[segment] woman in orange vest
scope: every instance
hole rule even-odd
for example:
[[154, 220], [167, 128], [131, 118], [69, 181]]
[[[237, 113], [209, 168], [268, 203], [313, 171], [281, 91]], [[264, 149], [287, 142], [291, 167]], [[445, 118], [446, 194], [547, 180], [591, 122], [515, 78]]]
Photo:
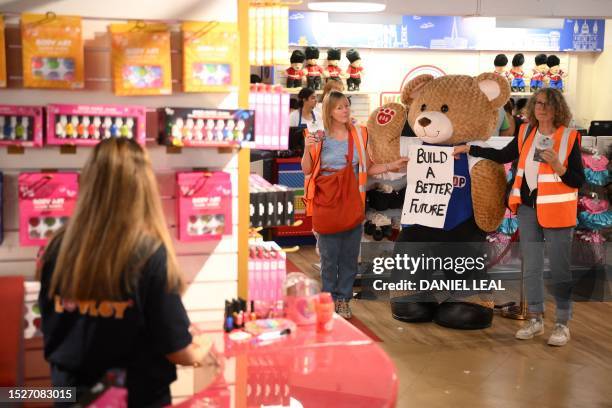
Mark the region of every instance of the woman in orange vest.
[[468, 153], [475, 157], [483, 157], [503, 164], [518, 159], [518, 165], [508, 204], [513, 213], [518, 214], [521, 252], [523, 257], [525, 284], [531, 319], [514, 335], [518, 339], [530, 339], [545, 332], [542, 317], [544, 309], [543, 268], [544, 250], [543, 241], [548, 245], [549, 261], [554, 287], [554, 295], [556, 303], [556, 322], [548, 342], [551, 346], [563, 346], [570, 340], [570, 333], [567, 324], [572, 312], [571, 294], [572, 284], [570, 258], [573, 229], [576, 225], [578, 190], [585, 180], [580, 150], [580, 136], [576, 130], [568, 128], [571, 113], [562, 93], [555, 89], [547, 88], [536, 91], [528, 103], [527, 110], [528, 123], [522, 125], [517, 136], [504, 148], [500, 150], [475, 146], [457, 146], [454, 153]]
[[[367, 152], [367, 132], [365, 128], [352, 126], [349, 100], [342, 92], [332, 91], [323, 100], [323, 115], [324, 131], [316, 134], [306, 133], [304, 154], [301, 161], [302, 169], [305, 175], [305, 199], [307, 215], [313, 216], [314, 231], [319, 232], [319, 249], [321, 257], [321, 271], [323, 291], [332, 293], [337, 311], [342, 317], [349, 319], [353, 316], [348, 302], [352, 297], [352, 288], [358, 269], [358, 260], [362, 230], [362, 224], [359, 220], [363, 221], [367, 176], [401, 169], [406, 165], [407, 159], [402, 159], [386, 164], [373, 164]], [[347, 168], [349, 156], [352, 156], [351, 166], [356, 174], [356, 178], [351, 176], [355, 181], [350, 187], [354, 193], [348, 197], [356, 197], [352, 203], [338, 203], [337, 208], [350, 208], [351, 216], [356, 217], [358, 224], [346, 230], [330, 233], [323, 232], [326, 223], [333, 224], [336, 220], [323, 219], [317, 215], [315, 193], [320, 196], [330, 192], [321, 190], [324, 184], [322, 177], [328, 176]], [[350, 142], [353, 146], [353, 153], [349, 153]]]

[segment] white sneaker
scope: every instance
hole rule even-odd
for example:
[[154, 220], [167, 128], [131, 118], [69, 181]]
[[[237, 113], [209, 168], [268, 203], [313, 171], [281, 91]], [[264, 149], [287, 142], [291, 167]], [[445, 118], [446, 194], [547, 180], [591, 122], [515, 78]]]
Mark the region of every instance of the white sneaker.
[[570, 339], [570, 332], [569, 328], [565, 325], [557, 323], [554, 327], [553, 331], [548, 341], [548, 345], [555, 346], [564, 346]]
[[524, 340], [535, 338], [533, 337], [541, 335], [544, 333], [544, 329], [543, 320], [541, 319], [532, 318], [520, 329], [516, 333], [514, 338]]

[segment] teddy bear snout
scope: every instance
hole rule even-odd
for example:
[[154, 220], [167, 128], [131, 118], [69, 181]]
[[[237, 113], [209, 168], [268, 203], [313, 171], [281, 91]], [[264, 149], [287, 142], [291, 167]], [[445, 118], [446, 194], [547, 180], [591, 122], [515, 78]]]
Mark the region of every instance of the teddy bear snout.
[[420, 119], [419, 118], [418, 122], [422, 127], [426, 127], [431, 124], [432, 121], [426, 117], [424, 117]]

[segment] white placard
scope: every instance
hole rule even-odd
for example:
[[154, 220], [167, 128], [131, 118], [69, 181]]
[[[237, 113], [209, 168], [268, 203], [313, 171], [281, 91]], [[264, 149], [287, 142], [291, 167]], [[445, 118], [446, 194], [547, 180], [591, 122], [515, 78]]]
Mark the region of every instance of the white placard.
[[454, 161], [453, 152], [453, 147], [410, 145], [408, 153], [409, 161], [407, 165], [407, 186], [401, 220], [401, 224], [416, 224], [436, 228], [442, 228], [445, 222], [448, 206], [453, 190]]

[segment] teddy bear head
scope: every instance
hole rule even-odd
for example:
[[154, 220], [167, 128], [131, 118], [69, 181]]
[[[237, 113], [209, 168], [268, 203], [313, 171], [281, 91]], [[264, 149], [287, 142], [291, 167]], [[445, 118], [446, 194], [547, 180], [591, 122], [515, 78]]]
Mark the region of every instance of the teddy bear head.
[[510, 95], [510, 89], [507, 79], [495, 73], [483, 73], [476, 77], [461, 75], [448, 75], [436, 78], [427, 74], [417, 76], [405, 85], [402, 94], [402, 101], [408, 110], [408, 121], [416, 135], [425, 142], [430, 144], [455, 145], [478, 140], [483, 141], [489, 139], [495, 129], [499, 116], [499, 110], [507, 101]]

